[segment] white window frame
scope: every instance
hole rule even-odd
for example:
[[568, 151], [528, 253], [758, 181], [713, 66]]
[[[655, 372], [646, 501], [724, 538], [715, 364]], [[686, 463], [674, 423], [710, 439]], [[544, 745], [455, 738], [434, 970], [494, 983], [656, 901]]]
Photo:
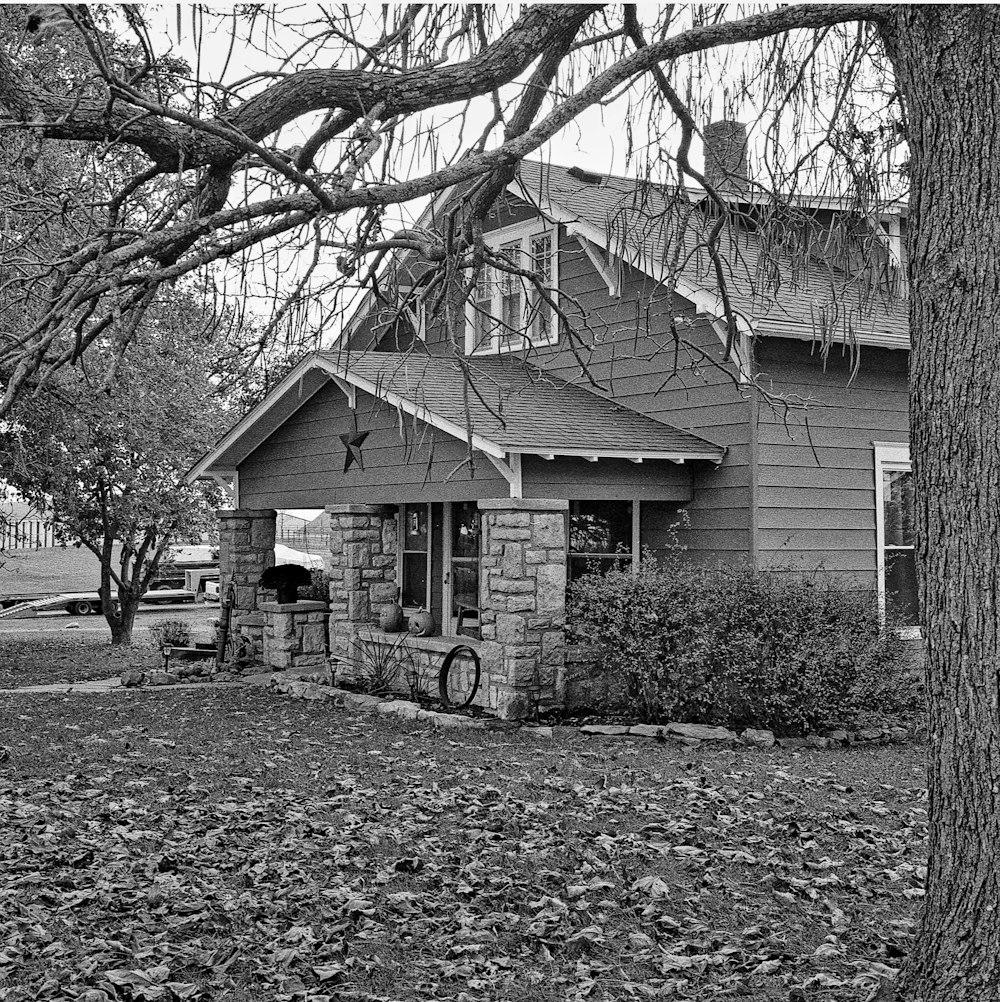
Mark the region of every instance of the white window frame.
[[[522, 258], [530, 256], [531, 239], [541, 236], [549, 236], [551, 243], [551, 255], [550, 264], [551, 276], [550, 295], [558, 303], [559, 277], [559, 225], [540, 218], [523, 223], [484, 233], [484, 241], [491, 250], [496, 251], [505, 245], [520, 241]], [[501, 331], [492, 336], [488, 345], [476, 345], [476, 318], [479, 311], [476, 305], [474, 288], [466, 305], [465, 355], [492, 355], [519, 351], [531, 346], [544, 346], [556, 344], [559, 338], [559, 321], [554, 312], [551, 318], [551, 328], [548, 338], [532, 337], [530, 333], [516, 337], [504, 336]], [[496, 318], [500, 316], [501, 287], [499, 282], [494, 285], [491, 297], [490, 315]], [[529, 286], [521, 285], [526, 292]]]
[[417, 301], [405, 304], [402, 308], [402, 312], [406, 317], [414, 332], [414, 336], [420, 341], [425, 342], [427, 334], [426, 327], [427, 322], [426, 311], [426, 305], [421, 301]]
[[[880, 615], [884, 622], [886, 611], [885, 552], [885, 505], [884, 472], [889, 471], [911, 472], [912, 468], [909, 445], [905, 443], [890, 443], [874, 442], [875, 501], [876, 539], [877, 591]], [[922, 634], [920, 626], [900, 628], [900, 636], [904, 639], [918, 639]]]

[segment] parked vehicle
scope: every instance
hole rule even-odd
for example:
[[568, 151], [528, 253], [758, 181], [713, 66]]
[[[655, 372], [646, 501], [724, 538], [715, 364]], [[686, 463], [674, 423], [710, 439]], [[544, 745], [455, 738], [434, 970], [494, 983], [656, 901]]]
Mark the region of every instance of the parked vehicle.
[[[63, 609], [72, 615], [80, 616], [101, 613], [99, 592], [79, 587], [89, 578], [92, 582], [95, 572], [92, 560], [83, 571], [76, 565], [88, 555], [78, 549], [59, 548], [26, 553], [9, 563], [10, 574], [0, 579], [0, 618], [15, 618], [19, 615], [32, 615], [40, 611], [54, 611]], [[172, 548], [167, 561], [141, 601], [146, 603], [204, 602], [206, 585], [219, 579], [217, 550], [207, 546], [184, 546]]]

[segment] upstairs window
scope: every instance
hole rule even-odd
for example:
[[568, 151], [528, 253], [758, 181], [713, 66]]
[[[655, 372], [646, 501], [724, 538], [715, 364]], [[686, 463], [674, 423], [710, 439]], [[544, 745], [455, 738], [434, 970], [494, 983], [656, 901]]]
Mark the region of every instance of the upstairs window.
[[546, 299], [529, 273], [533, 274], [552, 301], [557, 297], [558, 249], [555, 229], [534, 227], [502, 231], [489, 243], [493, 253], [510, 266], [508, 271], [502, 265], [486, 264], [481, 268], [467, 308], [466, 353], [494, 353], [519, 350], [529, 346], [553, 344], [557, 339], [557, 326], [551, 302]]

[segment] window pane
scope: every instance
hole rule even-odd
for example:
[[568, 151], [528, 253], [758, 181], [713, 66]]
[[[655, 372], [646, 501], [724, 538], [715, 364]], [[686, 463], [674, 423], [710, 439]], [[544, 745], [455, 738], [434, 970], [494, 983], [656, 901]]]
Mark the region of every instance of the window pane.
[[520, 287], [509, 286], [509, 290], [502, 294], [500, 302], [501, 312], [499, 329], [498, 333], [502, 337], [510, 338], [519, 336], [524, 326], [521, 306], [522, 302], [522, 296]]
[[905, 625], [918, 625], [920, 621], [915, 566], [915, 549], [887, 550], [885, 554], [885, 581], [887, 605]]
[[910, 471], [885, 470], [883, 474], [885, 518], [885, 546], [911, 546], [915, 544], [914, 519], [915, 515], [913, 477]]
[[403, 564], [403, 575], [401, 604], [406, 607], [425, 606], [427, 601], [427, 558], [425, 553], [404, 553], [402, 558]]
[[569, 549], [572, 554], [615, 554], [622, 548], [631, 557], [632, 541], [632, 503], [625, 501], [575, 501], [570, 503], [570, 532]]
[[428, 547], [428, 528], [427, 519], [428, 515], [426, 505], [419, 506], [406, 506], [405, 511], [405, 526], [403, 544], [403, 551], [417, 551], [426, 552]]
[[460, 605], [472, 608], [479, 608], [479, 565], [477, 560], [454, 561], [452, 570], [453, 604], [452, 615], [457, 617]]
[[454, 557], [474, 557], [478, 559], [479, 553], [479, 540], [480, 524], [478, 507], [476, 502], [462, 502], [453, 504], [452, 513], [452, 552]]
[[598, 557], [591, 555], [570, 556], [568, 566], [568, 577], [570, 581], [575, 580], [584, 575], [590, 573], [604, 574], [616, 567], [623, 569], [631, 565], [631, 556], [619, 557]]
[[[540, 276], [542, 283], [551, 296], [552, 290], [552, 239], [550, 233], [531, 238], [531, 249], [532, 267]], [[552, 320], [552, 310], [550, 305], [535, 289], [532, 298], [533, 305], [532, 336], [537, 342], [547, 342], [551, 340]]]
[[[451, 614], [453, 618], [458, 616], [460, 606], [479, 609], [479, 601], [480, 516], [476, 502], [458, 502], [452, 505], [452, 559], [451, 563], [452, 599]], [[471, 623], [478, 625], [476, 615], [467, 616], [467, 622], [463, 624], [463, 628]]]

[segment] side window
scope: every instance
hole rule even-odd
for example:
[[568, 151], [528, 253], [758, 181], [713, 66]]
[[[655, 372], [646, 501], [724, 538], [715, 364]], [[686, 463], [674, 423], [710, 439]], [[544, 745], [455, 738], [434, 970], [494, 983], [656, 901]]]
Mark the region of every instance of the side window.
[[568, 579], [573, 580], [588, 572], [604, 573], [616, 566], [627, 566], [633, 562], [633, 503], [628, 501], [571, 501], [569, 515]]
[[880, 602], [903, 626], [914, 627], [921, 623], [917, 589], [915, 557], [915, 504], [913, 476], [911, 470], [908, 445], [875, 444], [876, 526], [878, 588]]
[[920, 619], [917, 592], [915, 554], [913, 474], [910, 470], [883, 469], [884, 542], [883, 547], [884, 587], [887, 606], [907, 625], [917, 625]]

